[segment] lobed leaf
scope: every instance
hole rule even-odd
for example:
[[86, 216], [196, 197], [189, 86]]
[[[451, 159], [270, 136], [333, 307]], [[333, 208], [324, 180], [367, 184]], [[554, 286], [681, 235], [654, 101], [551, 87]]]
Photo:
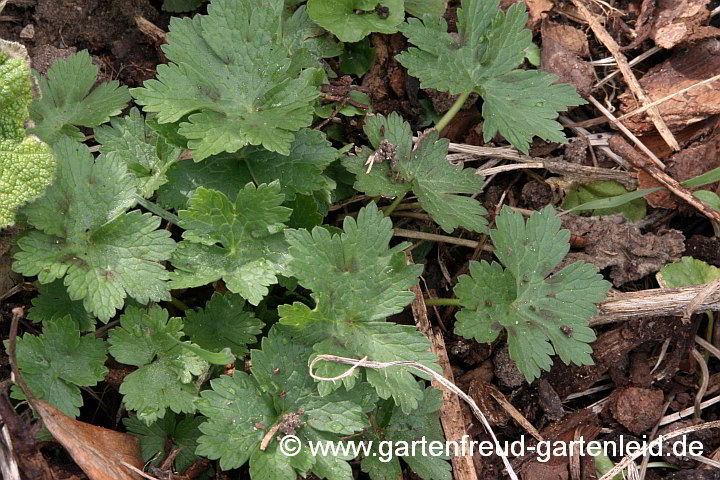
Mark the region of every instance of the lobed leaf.
[[104, 157], [94, 159], [86, 146], [65, 138], [56, 143], [55, 151], [58, 162], [57, 181], [47, 189], [45, 196], [26, 207], [27, 221], [36, 228], [19, 239], [13, 270], [28, 276], [37, 275], [40, 283], [48, 283], [63, 277], [71, 300], [82, 300], [86, 309], [105, 323], [124, 305], [125, 298], [129, 296], [141, 303], [170, 299], [167, 281], [169, 274], [160, 262], [168, 260], [176, 245], [167, 230], [159, 230], [160, 218], [137, 211], [126, 212], [134, 204], [135, 183], [120, 160]]
[[596, 338], [593, 330], [586, 325], [596, 311], [595, 303], [605, 299], [610, 286], [590, 263], [576, 262], [550, 275], [569, 251], [569, 231], [560, 229], [560, 221], [551, 207], [535, 213], [525, 222], [522, 216], [505, 207], [496, 219], [497, 229], [490, 232], [495, 248], [495, 255], [502, 264], [471, 261], [469, 275], [461, 275], [454, 291], [463, 308], [456, 314], [455, 334], [481, 342], [492, 342], [504, 328], [508, 336], [509, 353], [529, 382], [540, 376], [541, 370], [549, 370], [552, 364], [551, 355], [556, 354], [567, 364], [589, 365], [593, 363], [589, 344]]
[[[313, 291], [316, 307], [312, 309], [299, 303], [279, 307], [280, 323], [292, 326], [297, 340], [311, 346], [316, 354], [331, 354], [356, 358], [366, 357], [378, 361], [414, 360], [436, 368], [434, 355], [430, 353], [428, 340], [412, 326], [398, 325], [383, 321], [389, 316], [403, 310], [415, 297], [408, 289], [417, 282], [422, 266], [405, 264], [402, 250], [408, 246], [404, 243], [389, 249], [389, 243], [392, 236], [392, 223], [372, 203], [359, 212], [357, 219], [346, 217], [343, 224], [343, 233], [332, 235], [325, 228], [317, 227], [310, 232], [306, 230], [289, 230], [287, 234], [291, 258], [290, 268], [300, 285]], [[381, 398], [392, 397], [407, 412], [417, 407], [422, 394], [411, 372], [401, 366], [380, 371], [368, 370], [365, 376]], [[321, 361], [317, 366], [317, 374], [326, 377], [336, 376], [347, 370], [341, 365]], [[340, 383], [324, 382], [319, 384], [320, 392], [325, 394], [339, 387]], [[359, 375], [353, 374], [342, 381], [347, 388], [354, 387]]]
[[34, 99], [29, 109], [31, 118], [36, 125], [29, 130], [47, 143], [54, 144], [65, 136], [81, 142], [85, 136], [76, 126], [95, 127], [106, 122], [113, 116], [119, 115], [130, 99], [127, 87], [119, 85], [117, 80], [101, 84], [96, 87], [98, 69], [92, 64], [92, 60], [86, 49], [63, 59], [56, 60], [49, 69], [46, 76], [39, 79], [40, 97]]
[[238, 194], [233, 202], [220, 191], [198, 188], [191, 199], [190, 208], [179, 212], [184, 239], [173, 256], [172, 263], [176, 269], [172, 279], [172, 288], [184, 288], [204, 285], [222, 278], [230, 291], [239, 294], [256, 306], [268, 292], [268, 286], [277, 283], [277, 275], [285, 273], [288, 260], [287, 247], [282, 231], [291, 213], [289, 208], [281, 206], [284, 199], [277, 181], [270, 184], [263, 184], [258, 187], [249, 182]]
[[457, 36], [450, 35], [446, 21], [440, 17], [425, 15], [422, 21], [410, 17], [399, 29], [414, 46], [397, 56], [397, 60], [406, 67], [411, 75], [418, 78], [423, 88], [433, 88], [453, 94], [479, 93], [483, 97], [484, 139], [488, 143], [498, 133], [523, 153], [527, 153], [533, 136], [538, 136], [549, 141], [565, 142], [562, 126], [555, 120], [559, 111], [585, 103], [570, 85], [551, 85], [558, 78], [537, 70], [516, 70], [524, 60], [528, 49], [533, 46], [531, 31], [525, 28], [527, 16], [524, 3], [514, 3], [503, 14], [498, 5], [498, 0], [462, 0], [457, 13]]
[[[458, 194], [480, 193], [484, 186], [484, 178], [475, 174], [472, 169], [463, 169], [450, 165], [446, 158], [448, 150], [448, 140], [439, 138], [437, 131], [425, 136], [413, 149], [410, 125], [394, 112], [387, 117], [379, 116], [367, 117], [364, 129], [375, 151], [367, 149], [357, 156], [348, 156], [343, 162], [343, 166], [356, 175], [355, 188], [369, 195], [401, 196], [411, 191], [416, 195], [421, 206], [448, 234], [459, 226], [473, 231], [487, 232], [486, 210], [478, 200]], [[371, 155], [376, 155], [383, 139], [396, 147], [394, 167], [387, 162], [374, 165], [368, 174], [365, 164]]]
[[[331, 32], [344, 42], [357, 42], [372, 32], [385, 33], [397, 33], [397, 28], [404, 18], [404, 0], [383, 0], [379, 2], [364, 0], [308, 0], [308, 9], [309, 17], [317, 24]], [[383, 14], [383, 8], [387, 10]]]
[[[17, 358], [18, 366], [23, 378], [35, 397], [49, 402], [71, 417], [78, 417], [83, 402], [79, 386], [95, 386], [98, 382], [103, 380], [108, 370], [104, 365], [107, 354], [107, 347], [104, 341], [92, 334], [81, 336], [77, 325], [69, 315], [42, 323], [44, 332], [38, 336], [27, 334], [17, 338]], [[24, 394], [13, 386], [12, 397], [18, 399], [25, 399]]]
[[276, 0], [260, 3], [250, 0], [216, 0], [209, 5], [207, 15], [197, 15], [192, 18], [173, 18], [164, 51], [170, 64], [157, 66], [157, 79], [145, 81], [143, 88], [132, 89], [133, 96], [146, 112], [156, 112], [159, 124], [180, 121], [179, 133], [187, 138], [195, 162], [221, 152], [234, 152], [247, 145], [261, 145], [268, 150], [287, 155], [295, 132], [312, 122], [312, 103], [319, 94], [309, 79], [293, 61], [287, 48], [283, 47], [282, 26], [283, 0]]
[[[262, 350], [252, 350], [252, 376], [236, 370], [232, 377], [224, 376], [211, 381], [212, 390], [203, 391], [197, 408], [208, 418], [199, 428], [203, 434], [199, 439], [197, 453], [212, 459], [220, 459], [221, 469], [238, 468], [249, 461], [251, 476], [255, 478], [292, 479], [299, 473], [313, 472], [320, 477], [349, 480], [353, 477], [346, 458], [330, 458], [310, 455], [306, 442], [321, 439], [340, 442], [338, 434], [351, 434], [367, 427], [366, 412], [373, 408], [374, 398], [368, 391], [338, 392], [325, 396], [318, 395], [314, 380], [308, 375], [307, 362], [312, 349], [294, 341], [275, 327], [262, 342]], [[278, 436], [285, 434], [296, 435], [305, 446], [296, 458], [283, 455], [278, 448], [278, 442], [273, 440], [265, 450], [260, 450], [260, 442], [274, 426]]]
[[185, 332], [194, 343], [207, 350], [218, 351], [228, 346], [234, 354], [240, 357], [248, 351], [247, 345], [255, 343], [257, 337], [262, 331], [264, 323], [251, 312], [244, 309], [246, 303], [239, 295], [231, 294], [222, 295], [215, 293], [206, 304], [205, 308], [187, 312], [185, 319]]
[[151, 197], [156, 190], [167, 182], [166, 171], [180, 157], [181, 149], [167, 143], [165, 139], [158, 134], [146, 124], [145, 120], [137, 108], [132, 108], [126, 117], [111, 119], [111, 126], [101, 126], [94, 129], [95, 138], [100, 144], [100, 152], [111, 159], [118, 159], [126, 164], [129, 172], [135, 176], [139, 194], [145, 198]]

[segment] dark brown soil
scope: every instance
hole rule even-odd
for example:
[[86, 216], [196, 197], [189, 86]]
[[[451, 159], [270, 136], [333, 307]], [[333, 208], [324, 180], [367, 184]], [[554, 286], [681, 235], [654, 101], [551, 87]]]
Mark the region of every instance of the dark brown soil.
[[[137, 28], [134, 19], [137, 14], [166, 30], [169, 16], [161, 12], [147, 0], [130, 0], [119, 2], [103, 0], [38, 0], [34, 7], [10, 5], [2, 13], [16, 20], [0, 22], [0, 38], [21, 42], [27, 46], [33, 60], [38, 57], [36, 69], [46, 69], [48, 65], [48, 46], [57, 49], [87, 49], [101, 65], [101, 72], [104, 79], [119, 79], [122, 83], [132, 87], [139, 86], [154, 75], [155, 66], [161, 59], [159, 49]], [[27, 25], [33, 25], [34, 35], [30, 38], [22, 38], [21, 33]]]
[[[514, 440], [527, 433], [492, 398], [503, 395], [546, 439], [569, 441], [582, 433], [586, 440], [641, 436], [650, 432], [661, 416], [694, 406], [700, 370], [690, 354], [697, 332], [704, 332], [706, 316], [697, 314], [689, 324], [676, 317], [649, 317], [596, 328], [597, 340], [592, 344], [594, 365], [578, 367], [556, 359], [552, 369], [530, 386], [510, 358], [504, 337], [491, 344], [481, 344], [452, 335], [455, 307], [431, 309], [432, 322], [442, 328], [456, 383], [479, 403], [501, 440]], [[165, 61], [160, 45], [139, 30], [135, 20], [139, 15], [167, 32], [170, 16], [160, 10], [161, 0], [17, 0], [6, 7], [0, 22], [0, 38], [21, 42], [29, 48], [35, 70], [45, 73], [54, 60], [87, 48], [100, 70], [101, 81], [114, 80], [135, 88], [154, 76], [157, 64]], [[621, 291], [656, 288], [655, 271], [685, 254], [720, 267], [720, 241], [712, 236], [711, 222], [665, 191], [649, 196], [651, 221], [635, 225], [621, 217], [564, 216], [562, 225], [572, 231], [573, 249], [567, 261], [584, 260], [596, 265]], [[619, 115], [637, 108], [637, 102], [619, 75], [606, 90], [592, 90], [598, 71], [589, 61], [610, 56], [578, 17], [570, 0], [525, 0], [530, 10], [535, 42], [542, 46], [544, 67], [588, 93], [613, 104]], [[634, 131], [668, 166], [667, 173], [680, 182], [720, 165], [720, 90], [715, 83], [664, 105], [662, 111], [683, 149], [675, 154], [662, 141], [644, 114], [630, 118]], [[333, 81], [338, 85], [358, 87], [370, 94], [374, 113], [398, 112], [416, 127], [423, 112], [420, 100], [429, 100], [440, 114], [455, 101], [451, 95], [422, 89], [394, 57], [409, 46], [401, 34], [370, 36], [376, 54], [369, 72], [361, 79], [348, 76]], [[654, 99], [720, 71], [720, 44], [708, 20], [686, 19], [696, 42], [683, 44], [641, 63], [633, 69]], [[546, 181], [555, 175], [540, 168], [499, 173], [481, 195], [492, 223], [499, 203], [533, 211], [560, 199]], [[669, 1], [622, 0], [609, 3], [620, 13], [608, 14], [605, 26], [631, 59], [661, 40], [652, 22]], [[439, 243], [425, 254], [424, 286], [438, 297], [450, 297], [458, 276], [467, 272], [469, 260], [493, 260], [492, 253]], [[561, 160], [578, 165], [617, 168], [617, 164], [585, 136], [574, 137], [568, 146], [536, 139], [529, 153], [543, 160]], [[116, 390], [129, 370], [124, 366], [109, 362], [110, 374], [93, 395], [85, 395], [84, 420], [115, 428], [121, 398]], [[474, 95], [441, 134], [453, 141], [483, 146], [481, 103]], [[523, 480], [570, 479], [569, 458], [557, 457], [545, 464], [529, 456], [513, 460]], [[693, 459], [667, 459], [685, 470], [651, 469], [645, 479], [720, 480], [720, 470], [705, 470]], [[85, 478], [56, 444], [42, 446], [59, 478]], [[585, 124], [594, 136], [612, 131], [597, 111], [586, 106], [567, 113], [572, 121]], [[33, 293], [22, 290], [0, 305], [0, 338], [6, 338], [11, 307], [28, 305]], [[8, 273], [7, 244], [0, 235], [0, 281], [0, 296], [22, 279]], [[480, 478], [490, 480], [505, 478], [499, 458], [475, 458]], [[340, 119], [347, 140], [364, 144], [359, 117]], [[698, 434], [709, 456], [720, 444], [718, 430]], [[403, 217], [394, 224], [443, 233], [432, 223]], [[582, 459], [580, 470], [582, 480], [596, 478], [592, 459]], [[710, 359], [710, 389], [720, 390], [717, 360]], [[642, 189], [658, 185], [643, 171], [631, 171]], [[445, 17], [455, 32], [458, 1], [451, 0]], [[702, 411], [704, 421], [720, 419], [720, 410], [715, 406]], [[490, 438], [475, 422], [467, 428], [479, 441]], [[7, 355], [0, 350], [0, 379], [9, 375]], [[600, 384], [608, 389], [566, 400]], [[487, 243], [487, 238], [461, 231], [457, 235]], [[670, 342], [657, 369], [655, 364], [665, 341]], [[398, 316], [398, 322], [413, 323], [407, 312]], [[25, 322], [20, 329], [37, 333], [34, 325]], [[608, 402], [594, 411], [589, 407], [603, 398]], [[692, 4], [702, 0], [678, 0], [678, 4]], [[503, 0], [503, 9], [518, 0]], [[595, 14], [601, 14], [600, 2], [594, 4]], [[718, 184], [705, 188], [720, 192]], [[717, 319], [714, 338], [720, 337]], [[663, 22], [676, 26], [674, 17]], [[720, 1], [706, 2], [713, 9]]]

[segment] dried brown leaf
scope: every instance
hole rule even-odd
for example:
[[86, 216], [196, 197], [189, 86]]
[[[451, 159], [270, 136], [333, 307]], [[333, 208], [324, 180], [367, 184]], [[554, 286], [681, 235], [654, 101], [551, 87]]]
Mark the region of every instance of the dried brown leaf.
[[[709, 136], [700, 139], [689, 146], [671, 156], [667, 161], [667, 173], [677, 181], [682, 182], [700, 175], [720, 166], [720, 129], [716, 128]], [[649, 204], [655, 207], [671, 209], [676, 208], [682, 204], [668, 190], [660, 190], [645, 197]], [[638, 188], [645, 189], [661, 186], [657, 181], [641, 169], [638, 173]], [[714, 191], [720, 194], [720, 184], [707, 185], [689, 190], [694, 191], [701, 189]]]
[[678, 230], [667, 230], [656, 233], [642, 233], [638, 227], [624, 218], [621, 214], [598, 217], [581, 217], [569, 215], [563, 217], [563, 227], [569, 229], [574, 235], [588, 241], [582, 252], [571, 252], [558, 268], [561, 268], [576, 261], [581, 260], [594, 264], [600, 269], [611, 267], [609, 275], [615, 286], [619, 286], [629, 281], [637, 280], [657, 271], [664, 265], [678, 258], [684, 252], [684, 235]]
[[591, 94], [595, 80], [594, 68], [580, 57], [588, 54], [589, 49], [586, 35], [580, 31], [570, 26], [544, 21], [541, 28], [542, 40], [542, 69], [559, 77], [560, 82], [574, 85], [581, 95], [586, 96]]
[[130, 471], [123, 463], [124, 462], [142, 470], [144, 465], [138, 440], [132, 435], [114, 431], [82, 422], [69, 417], [52, 405], [34, 398], [31, 402], [34, 411], [42, 418], [43, 422], [55, 439], [61, 443], [76, 463], [87, 475], [92, 480], [138, 480], [142, 478], [137, 474]]
[[[551, 10], [554, 5], [554, 0], [524, 0], [529, 14], [528, 27], [532, 29], [544, 18], [544, 12]], [[518, 3], [523, 0], [501, 0], [501, 8], [506, 9], [511, 5], [515, 3]]]

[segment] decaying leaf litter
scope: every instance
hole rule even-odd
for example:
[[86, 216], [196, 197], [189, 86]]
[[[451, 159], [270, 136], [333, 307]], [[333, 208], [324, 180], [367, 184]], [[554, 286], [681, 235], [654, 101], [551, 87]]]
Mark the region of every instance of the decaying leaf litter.
[[[450, 220], [432, 222], [433, 212], [423, 205], [422, 186], [387, 162], [374, 166], [408, 194], [391, 212], [394, 228], [412, 232], [412, 261], [426, 265], [413, 308], [395, 315], [398, 323], [417, 324], [429, 338], [446, 374], [480, 405], [500, 439], [515, 439], [532, 427], [545, 440], [637, 438], [687, 427], [702, 427], [718, 418], [714, 399], [718, 394], [716, 328], [707, 328], [715, 310], [720, 310], [720, 294], [716, 286], [719, 244], [713, 226], [720, 204], [712, 205], [719, 183], [692, 180], [717, 168], [717, 126], [720, 103], [717, 62], [720, 45], [715, 3], [707, 0], [613, 2], [526, 0], [541, 67], [596, 101], [573, 109], [560, 118], [571, 141], [566, 145], [535, 139], [526, 155], [508, 146], [501, 136], [483, 141], [482, 98], [473, 95], [440, 134], [451, 141], [448, 162], [484, 172], [486, 189], [464, 192], [480, 201], [493, 228], [503, 205], [527, 216], [549, 204], [572, 212], [562, 215], [562, 226], [570, 231], [571, 253], [559, 267], [580, 259], [595, 265], [614, 288], [591, 321], [598, 339], [592, 342], [594, 365], [568, 366], [559, 361], [538, 380], [529, 385], [508, 355], [505, 334], [491, 344], [474, 342], [452, 334], [457, 307], [432, 300], [450, 298], [461, 275], [472, 275], [472, 260], [493, 260], [488, 236], [457, 228]], [[124, 86], [137, 87], [154, 75], [155, 65], [167, 59], [141, 19], [166, 31], [169, 15], [153, 3], [139, 0], [118, 11], [105, 2], [10, 1], [0, 17], [0, 37], [26, 44], [36, 69], [45, 72], [53, 60], [88, 48], [103, 80], [119, 79]], [[322, 128], [335, 142], [366, 145], [363, 117], [338, 113], [348, 105], [363, 108], [349, 92], [367, 93], [373, 113], [402, 115], [419, 135], [453, 106], [454, 96], [421, 87], [395, 57], [409, 47], [402, 34], [372, 34], [347, 62], [365, 62], [365, 67], [331, 81], [327, 103], [335, 102]], [[86, 388], [81, 418], [85, 422], [124, 431], [118, 387], [130, 372], [110, 360], [104, 382]], [[720, 441], [715, 429], [692, 433], [704, 444], [705, 459], [656, 458], [636, 464], [642, 478], [718, 478], [712, 466]], [[594, 478], [598, 465], [585, 457], [556, 457], [546, 464], [528, 457], [511, 459], [520, 478]], [[441, 418], [446, 437], [469, 432], [479, 439], [490, 438], [469, 411], [446, 393]], [[0, 280], [11, 279], [2, 293], [4, 339], [8, 336], [13, 307], [32, 305], [33, 287], [4, 272]], [[456, 479], [505, 477], [499, 457], [452, 461]], [[82, 475], [55, 442], [41, 449], [56, 479]], [[377, 193], [367, 191], [368, 196], [349, 197], [332, 205], [326, 222], [339, 226]], [[206, 297], [180, 290], [176, 298], [190, 307], [204, 307]], [[679, 275], [663, 268], [676, 262], [693, 266], [692, 274]], [[149, 472], [160, 479], [174, 467], [172, 458]], [[457, 2], [450, 1], [445, 16], [455, 29]], [[39, 327], [23, 319], [20, 330], [39, 334]], [[227, 279], [213, 283], [218, 294], [225, 293]], [[654, 190], [625, 201], [637, 190]], [[674, 285], [679, 290], [655, 290], [662, 285]], [[3, 353], [1, 367], [8, 373], [7, 355]], [[361, 151], [354, 166], [364, 170]], [[687, 256], [710, 264], [697, 267]], [[29, 429], [29, 419], [22, 416], [20, 426]], [[161, 461], [178, 451], [162, 451]], [[88, 460], [72, 456], [80, 466]]]

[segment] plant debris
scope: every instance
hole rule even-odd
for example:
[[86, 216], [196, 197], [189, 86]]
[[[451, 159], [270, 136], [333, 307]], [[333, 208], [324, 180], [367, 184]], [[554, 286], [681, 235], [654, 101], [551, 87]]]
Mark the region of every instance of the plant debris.
[[609, 275], [616, 287], [627, 282], [640, 279], [659, 270], [662, 266], [679, 258], [685, 249], [683, 233], [677, 230], [669, 229], [658, 232], [642, 233], [639, 227], [629, 221], [621, 214], [599, 217], [587, 217], [567, 216], [563, 217], [563, 227], [568, 229], [577, 237], [583, 239], [585, 244], [580, 252], [571, 252], [559, 268], [570, 262], [581, 260], [594, 264], [598, 269], [610, 268]]

